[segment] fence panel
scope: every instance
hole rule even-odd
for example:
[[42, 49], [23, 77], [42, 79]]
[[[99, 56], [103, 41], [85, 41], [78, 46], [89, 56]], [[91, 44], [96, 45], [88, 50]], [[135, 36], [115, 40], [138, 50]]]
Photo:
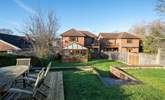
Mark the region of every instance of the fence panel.
[[119, 57], [118, 61], [119, 60], [124, 63], [128, 64], [128, 53], [126, 52], [120, 52], [119, 55], [118, 59]]
[[158, 51], [157, 59], [157, 63], [161, 65], [161, 66], [165, 66], [165, 48], [160, 48]]
[[131, 65], [158, 65], [165, 66], [165, 48], [162, 48], [158, 50], [158, 54], [152, 54], [140, 53], [136, 53], [120, 52], [105, 52], [103, 53], [107, 54], [109, 59], [114, 60], [119, 60], [124, 63]]
[[157, 59], [156, 55], [153, 55], [144, 53], [140, 53], [139, 58], [139, 64], [142, 65], [156, 65], [157, 64], [156, 59]]

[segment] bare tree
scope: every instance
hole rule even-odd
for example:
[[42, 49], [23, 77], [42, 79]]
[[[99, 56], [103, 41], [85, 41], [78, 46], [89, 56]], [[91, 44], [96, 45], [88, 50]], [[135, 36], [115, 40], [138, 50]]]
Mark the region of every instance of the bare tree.
[[159, 20], [156, 20], [148, 24], [148, 29], [149, 35], [145, 37], [147, 38], [144, 39], [144, 51], [148, 53], [157, 53], [157, 49], [161, 47], [162, 47], [163, 40], [165, 39], [165, 24], [164, 22]]
[[146, 36], [146, 25], [142, 23], [137, 24], [133, 25], [131, 29], [130, 28], [130, 32], [143, 38]]
[[159, 12], [157, 13], [164, 14], [165, 14], [165, 0], [158, 0], [158, 2], [157, 2], [155, 10]]
[[133, 27], [129, 30], [133, 33], [139, 36], [143, 39], [142, 46], [143, 44], [143, 51], [147, 53], [157, 53], [157, 49], [164, 46], [162, 45], [165, 45], [164, 42], [165, 44], [164, 40], [165, 42], [165, 22], [164, 22], [161, 20], [155, 20], [150, 23], [142, 24], [137, 24], [133, 26]]
[[55, 52], [55, 47], [54, 49], [53, 43], [56, 39], [56, 36], [59, 26], [57, 19], [54, 12], [49, 12], [46, 16], [46, 17], [44, 16], [40, 13], [29, 18], [29, 19], [25, 24], [24, 31], [23, 29], [24, 34], [26, 34], [31, 38], [32, 38], [34, 46], [34, 48], [38, 57], [42, 57], [43, 58], [47, 57]]

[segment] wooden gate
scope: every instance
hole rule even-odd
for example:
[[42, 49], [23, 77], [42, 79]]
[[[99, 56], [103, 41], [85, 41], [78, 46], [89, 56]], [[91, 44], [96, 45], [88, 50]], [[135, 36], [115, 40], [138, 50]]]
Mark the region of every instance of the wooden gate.
[[128, 53], [128, 64], [131, 65], [139, 65], [139, 53]]

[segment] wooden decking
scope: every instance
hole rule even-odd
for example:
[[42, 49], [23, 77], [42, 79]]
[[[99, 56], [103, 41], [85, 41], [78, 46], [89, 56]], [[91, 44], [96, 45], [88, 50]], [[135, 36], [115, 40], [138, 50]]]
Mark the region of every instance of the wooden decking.
[[[45, 83], [51, 88], [47, 88], [46, 91], [42, 91], [43, 93], [47, 95], [47, 96], [46, 98], [41, 96], [41, 98], [39, 95], [40, 100], [64, 100], [64, 95], [63, 80], [63, 72], [61, 71], [50, 71], [47, 76], [45, 80]], [[17, 83], [17, 84], [13, 86], [16, 88], [24, 89], [23, 87], [23, 84], [21, 83]], [[31, 91], [32, 89], [31, 87], [27, 87], [26, 86], [26, 91], [27, 90]], [[41, 87], [41, 90], [45, 90], [41, 85], [40, 89]], [[25, 94], [21, 94], [24, 96], [25, 96]]]
[[15, 79], [16, 79], [22, 75], [28, 70], [28, 66], [20, 65], [16, 65], [18, 66], [9, 66], [1, 68], [0, 69], [0, 92], [3, 92], [8, 89], [11, 83], [15, 81]]
[[47, 100], [64, 100], [64, 95], [63, 80], [63, 72], [61, 71], [57, 72], [50, 72], [46, 81], [46, 83], [50, 86], [49, 90], [49, 94], [48, 95]]

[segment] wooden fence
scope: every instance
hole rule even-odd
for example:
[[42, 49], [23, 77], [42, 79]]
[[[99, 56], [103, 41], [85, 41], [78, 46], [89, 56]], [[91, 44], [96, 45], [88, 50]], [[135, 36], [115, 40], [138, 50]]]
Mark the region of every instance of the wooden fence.
[[158, 54], [152, 54], [140, 53], [136, 53], [122, 52], [118, 53], [120, 52], [105, 52], [105, 54], [107, 54], [109, 58], [109, 59], [114, 60], [118, 60], [129, 65], [145, 65], [143, 66], [148, 65], [158, 65], [165, 66], [165, 48], [162, 48], [158, 50]]
[[128, 64], [131, 65], [138, 65], [139, 63], [139, 53], [128, 53]]

